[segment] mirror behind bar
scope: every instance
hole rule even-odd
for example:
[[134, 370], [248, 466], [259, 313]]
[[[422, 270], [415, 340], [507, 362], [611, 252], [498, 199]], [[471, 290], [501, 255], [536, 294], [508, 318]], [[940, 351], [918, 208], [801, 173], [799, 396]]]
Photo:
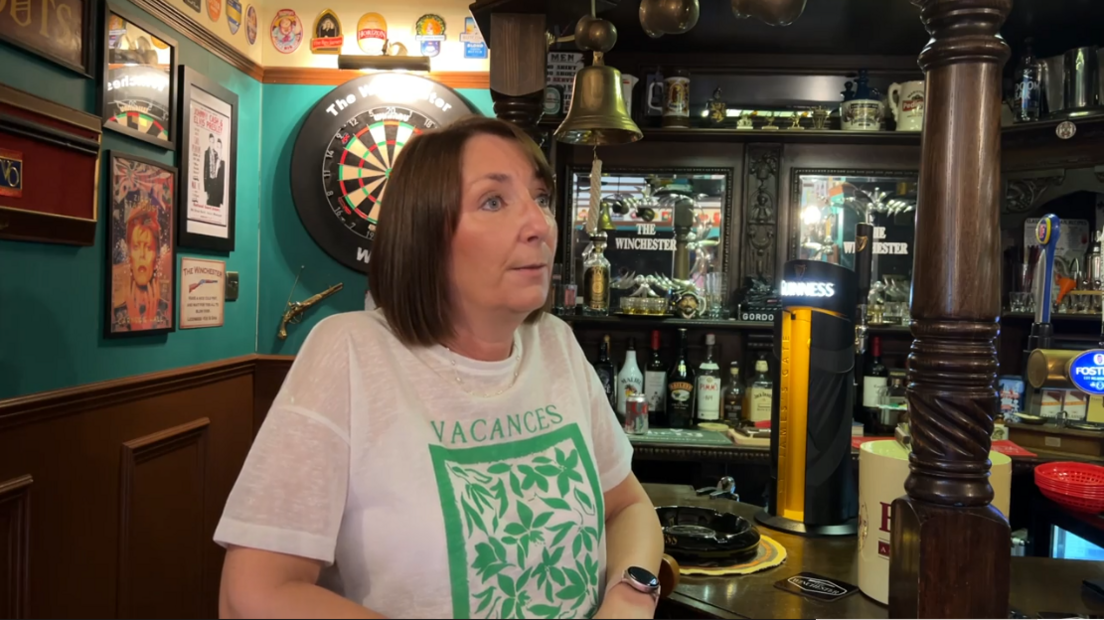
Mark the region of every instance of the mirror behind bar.
[[[701, 286], [701, 275], [695, 275], [695, 267], [728, 273], [728, 223], [731, 217], [733, 180], [731, 170], [722, 168], [615, 168], [602, 171], [602, 200], [611, 205], [610, 216], [614, 229], [608, 231], [608, 243], [605, 255], [611, 263], [611, 276], [658, 275], [674, 277], [675, 242], [673, 194], [689, 195], [695, 199], [695, 232], [700, 231], [705, 243], [690, 250], [691, 279]], [[589, 207], [590, 168], [572, 168], [569, 172], [570, 184], [567, 190], [569, 213], [565, 219], [571, 224], [565, 227], [563, 245], [570, 250], [565, 260], [565, 278], [582, 283], [584, 254], [589, 244], [585, 223]], [[633, 291], [614, 289], [610, 307], [617, 309], [620, 297]]]

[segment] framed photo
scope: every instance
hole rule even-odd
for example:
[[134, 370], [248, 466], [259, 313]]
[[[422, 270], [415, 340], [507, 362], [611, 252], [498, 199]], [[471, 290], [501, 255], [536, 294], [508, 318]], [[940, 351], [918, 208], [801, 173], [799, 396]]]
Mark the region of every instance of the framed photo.
[[103, 69], [104, 77], [101, 89], [101, 114], [104, 127], [166, 149], [175, 149], [175, 142], [178, 52], [176, 40], [119, 6], [108, 3], [104, 22]]
[[93, 0], [52, 0], [40, 3], [14, 2], [7, 10], [0, 2], [0, 39], [25, 49], [57, 64], [89, 78], [93, 77], [91, 72], [92, 56], [91, 34], [95, 20], [94, 8], [97, 3]]
[[173, 247], [177, 174], [176, 168], [125, 153], [111, 152], [108, 172], [110, 181], [108, 200], [107, 257], [105, 337], [152, 334], [174, 331], [175, 255]]
[[183, 65], [180, 69], [181, 98], [180, 162], [184, 182], [179, 186], [178, 242], [180, 246], [227, 252], [234, 250], [235, 223], [238, 102], [237, 95], [188, 67]]
[[189, 257], [181, 257], [179, 325], [181, 329], [220, 327], [224, 324], [225, 295], [226, 286], [224, 261], [212, 260]]

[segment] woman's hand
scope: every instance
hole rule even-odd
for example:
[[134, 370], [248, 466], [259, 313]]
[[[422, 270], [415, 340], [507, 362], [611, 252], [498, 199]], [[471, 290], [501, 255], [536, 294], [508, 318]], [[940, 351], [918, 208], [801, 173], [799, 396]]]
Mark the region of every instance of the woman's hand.
[[627, 584], [622, 583], [611, 588], [594, 616], [595, 619], [612, 619], [616, 618], [637, 619], [653, 619], [655, 612], [656, 604], [651, 595], [637, 591]]

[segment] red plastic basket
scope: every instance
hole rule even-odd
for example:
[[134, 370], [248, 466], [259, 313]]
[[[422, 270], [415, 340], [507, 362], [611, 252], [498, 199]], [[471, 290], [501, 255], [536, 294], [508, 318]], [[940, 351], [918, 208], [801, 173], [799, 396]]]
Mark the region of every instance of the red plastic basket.
[[1104, 467], [1087, 463], [1069, 462], [1054, 462], [1037, 466], [1034, 471], [1037, 484], [1041, 479], [1057, 485], [1071, 488], [1089, 490], [1104, 490]]
[[1104, 511], [1104, 467], [1084, 463], [1068, 462], [1054, 462], [1035, 467], [1035, 481], [1043, 495], [1066, 508], [1080, 512], [1098, 513]]

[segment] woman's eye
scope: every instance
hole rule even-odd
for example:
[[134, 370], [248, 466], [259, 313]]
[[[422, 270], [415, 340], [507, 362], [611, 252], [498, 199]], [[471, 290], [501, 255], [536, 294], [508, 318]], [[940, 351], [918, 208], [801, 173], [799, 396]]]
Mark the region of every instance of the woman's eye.
[[536, 198], [536, 203], [543, 209], [551, 210], [552, 206], [552, 198], [548, 195], [541, 195]]
[[501, 198], [497, 196], [494, 196], [489, 198], [485, 201], [481, 207], [484, 210], [491, 211], [495, 211], [500, 210], [503, 206], [503, 202]]

